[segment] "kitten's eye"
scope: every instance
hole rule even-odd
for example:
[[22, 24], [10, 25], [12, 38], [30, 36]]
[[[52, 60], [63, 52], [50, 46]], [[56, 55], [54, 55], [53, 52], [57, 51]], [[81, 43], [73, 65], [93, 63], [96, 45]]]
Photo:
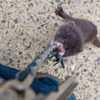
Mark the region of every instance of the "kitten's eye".
[[65, 39], [67, 36], [65, 35], [61, 35], [63, 36], [61, 37]]

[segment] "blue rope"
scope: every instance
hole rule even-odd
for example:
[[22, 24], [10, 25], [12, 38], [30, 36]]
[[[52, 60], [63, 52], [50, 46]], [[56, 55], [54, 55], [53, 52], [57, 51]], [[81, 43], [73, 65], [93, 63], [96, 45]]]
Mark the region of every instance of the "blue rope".
[[[41, 60], [41, 58], [39, 57], [43, 56], [46, 51], [52, 47], [50, 43], [47, 47], [47, 48], [44, 49], [40, 54], [40, 55], [35, 58], [30, 65], [26, 68], [24, 69], [30, 72], [32, 75], [32, 70], [30, 70], [34, 67], [37, 67], [38, 64], [37, 63], [38, 60]], [[51, 50], [50, 50], [48, 55], [46, 56], [44, 62], [50, 55], [51, 54], [54, 52], [55, 52], [55, 47]]]

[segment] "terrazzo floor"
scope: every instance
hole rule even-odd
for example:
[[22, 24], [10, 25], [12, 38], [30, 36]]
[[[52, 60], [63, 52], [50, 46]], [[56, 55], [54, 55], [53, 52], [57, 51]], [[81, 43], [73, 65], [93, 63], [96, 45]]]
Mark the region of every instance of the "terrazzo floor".
[[[59, 17], [55, 15], [54, 11], [58, 4], [62, 5], [63, 9], [71, 16], [77, 18], [81, 18], [89, 20], [93, 22], [98, 28], [98, 36], [100, 41], [100, 0], [0, 0], [0, 64], [10, 66], [17, 69], [21, 69], [21, 70], [27, 67], [38, 54], [50, 43], [56, 32], [58, 28], [63, 22], [63, 20]], [[45, 72], [63, 79], [68, 75], [73, 75], [77, 77], [79, 84], [75, 90], [74, 91], [75, 97], [76, 95], [77, 100], [100, 100], [100, 48], [98, 48], [91, 44], [88, 44], [84, 46], [84, 51], [81, 53], [75, 56], [64, 58], [65, 68], [63, 69], [59, 63], [55, 66], [52, 65], [55, 64], [51, 61], [46, 61], [44, 67], [38, 71], [40, 71]]]

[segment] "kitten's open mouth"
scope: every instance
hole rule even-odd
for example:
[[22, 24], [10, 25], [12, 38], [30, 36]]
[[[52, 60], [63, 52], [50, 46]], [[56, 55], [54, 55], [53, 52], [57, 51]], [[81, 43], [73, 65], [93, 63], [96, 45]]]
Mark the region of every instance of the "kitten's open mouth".
[[58, 52], [62, 57], [64, 55], [65, 51], [63, 44], [59, 42], [55, 42], [55, 43], [57, 47]]

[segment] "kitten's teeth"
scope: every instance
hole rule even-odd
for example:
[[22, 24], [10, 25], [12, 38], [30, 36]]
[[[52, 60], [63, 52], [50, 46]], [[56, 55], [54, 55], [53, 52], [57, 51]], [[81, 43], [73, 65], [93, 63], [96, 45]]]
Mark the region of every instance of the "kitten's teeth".
[[62, 56], [64, 55], [64, 52], [60, 53], [59, 51], [59, 55]]

